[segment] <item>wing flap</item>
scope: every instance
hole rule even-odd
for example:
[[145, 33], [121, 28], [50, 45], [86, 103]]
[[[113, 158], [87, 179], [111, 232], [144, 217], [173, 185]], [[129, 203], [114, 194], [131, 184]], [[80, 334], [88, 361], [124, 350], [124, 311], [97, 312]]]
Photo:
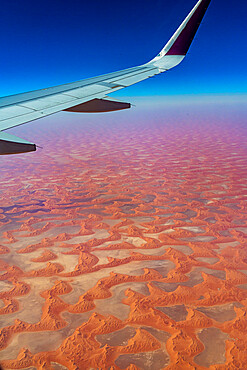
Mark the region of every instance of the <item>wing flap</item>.
[[13, 117], [17, 117], [28, 114], [32, 112], [32, 110], [21, 106], [16, 105], [12, 107], [1, 108], [0, 113], [0, 121], [5, 120], [6, 120]]
[[0, 132], [0, 155], [15, 154], [28, 152], [32, 151], [36, 151], [36, 145], [18, 137], [6, 133]]
[[86, 86], [82, 88], [78, 88], [73, 90], [68, 91], [62, 95], [70, 96], [78, 99], [87, 97], [91, 95], [93, 95], [104, 92], [109, 90], [109, 87], [97, 84], [93, 84], [93, 85]]
[[[49, 97], [39, 98], [41, 99], [36, 99], [24, 102], [23, 102], [21, 106], [24, 107], [37, 111], [48, 108], [53, 107], [51, 106], [67, 103], [76, 100], [76, 98], [68, 95], [62, 94], [57, 94]], [[0, 116], [1, 114], [1, 109], [0, 111]]]
[[67, 109], [64, 111], [73, 112], [84, 112], [88, 113], [103, 112], [107, 112], [120, 110], [127, 109], [131, 107], [131, 104], [115, 100], [101, 99], [94, 99]]
[[120, 77], [113, 80], [111, 81], [113, 82], [121, 84], [124, 87], [126, 87], [141, 81], [160, 73], [157, 67], [153, 68], [146, 68], [148, 69], [139, 73], [135, 73], [134, 75], [130, 75], [125, 77]]

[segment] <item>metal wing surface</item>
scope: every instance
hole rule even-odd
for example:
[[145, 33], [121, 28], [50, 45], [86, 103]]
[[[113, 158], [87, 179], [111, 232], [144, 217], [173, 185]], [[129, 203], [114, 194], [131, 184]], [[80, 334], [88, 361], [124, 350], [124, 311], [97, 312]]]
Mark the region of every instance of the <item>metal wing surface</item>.
[[36, 145], [28, 142], [24, 140], [8, 134], [3, 131], [63, 110], [78, 112], [103, 112], [129, 108], [130, 104], [116, 101], [107, 97], [112, 93], [170, 69], [177, 65], [182, 61], [186, 54], [211, 0], [199, 0], [187, 17], [158, 55], [148, 63], [135, 67], [75, 82], [48, 88], [15, 95], [0, 98], [0, 154], [8, 154], [19, 153], [36, 150]]

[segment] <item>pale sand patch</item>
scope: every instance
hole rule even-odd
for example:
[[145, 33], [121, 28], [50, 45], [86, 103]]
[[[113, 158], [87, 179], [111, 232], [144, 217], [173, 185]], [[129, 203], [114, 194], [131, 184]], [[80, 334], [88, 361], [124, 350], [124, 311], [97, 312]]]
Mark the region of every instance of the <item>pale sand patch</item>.
[[[44, 232], [39, 235], [31, 236], [27, 236], [23, 237], [20, 233], [19, 237], [17, 234], [19, 233], [14, 233], [14, 237], [19, 240], [15, 243], [11, 243], [11, 248], [15, 250], [18, 250], [23, 248], [31, 244], [37, 244], [41, 242], [43, 238], [51, 238], [51, 239], [63, 233], [72, 234], [74, 234], [78, 233], [80, 229], [80, 225], [74, 225], [76, 226], [71, 226], [55, 227], [48, 230]], [[20, 232], [25, 235], [29, 233], [30, 232], [24, 231], [26, 232]], [[35, 231], [35, 226], [34, 229]]]
[[152, 283], [159, 288], [165, 291], [166, 292], [171, 292], [175, 291], [180, 284], [181, 283], [171, 283], [157, 282]]
[[[142, 326], [141, 329], [144, 329], [150, 333], [161, 343], [163, 342], [165, 344], [167, 340], [168, 340], [171, 335], [171, 334], [165, 331], [156, 329], [156, 328], [151, 327], [147, 326]], [[164, 352], [164, 349], [166, 353], [166, 349], [165, 346], [162, 346]]]
[[133, 237], [122, 235], [121, 236], [121, 241], [123, 241], [133, 244], [134, 246], [139, 248], [140, 247], [144, 244], [146, 244], [146, 241], [143, 239], [139, 237]]
[[69, 283], [72, 287], [72, 291], [69, 293], [62, 296], [60, 297], [62, 298], [64, 302], [71, 304], [76, 304], [78, 301], [80, 296], [87, 292], [87, 291], [95, 286], [99, 280], [110, 275], [108, 274], [107, 273], [104, 269], [102, 270], [87, 274], [85, 274], [71, 278], [68, 279]]
[[201, 235], [203, 236], [198, 236], [185, 238], [181, 238], [182, 241], [193, 242], [209, 242], [215, 240], [216, 238], [212, 236], [205, 236]]
[[183, 305], [177, 305], [166, 307], [155, 307], [177, 322], [186, 320], [187, 315], [188, 313], [185, 307], [185, 305], [181, 304]]
[[218, 247], [217, 251], [222, 251], [220, 250], [224, 249], [229, 246], [230, 247], [236, 247], [240, 244], [239, 243], [238, 241], [233, 242], [235, 241], [231, 242], [225, 243], [216, 243], [216, 244], [219, 248]]
[[[2, 223], [0, 227], [1, 231], [1, 236], [3, 232], [10, 231], [14, 229], [18, 229], [20, 225], [21, 224], [17, 223], [15, 219], [11, 219], [10, 215], [8, 213], [7, 217], [12, 220], [11, 221], [10, 223], [3, 224]], [[4, 244], [5, 242], [9, 242], [7, 241], [9, 240], [3, 237], [1, 239], [1, 243]]]
[[115, 286], [111, 288], [112, 297], [102, 300], [95, 300], [96, 308], [93, 310], [105, 316], [110, 315], [108, 314], [115, 316], [120, 319], [123, 320], [127, 319], [130, 311], [130, 307], [122, 303], [122, 298], [126, 298], [125, 291], [129, 288], [140, 293], [146, 295], [150, 293], [147, 288], [146, 283], [141, 283], [132, 282], [128, 283], [124, 283], [120, 285]]
[[247, 284], [242, 284], [240, 285], [236, 286], [241, 289], [247, 290]]
[[[107, 224], [111, 227], [112, 227], [121, 222], [121, 218], [119, 221], [119, 219], [113, 220], [115, 219], [110, 219], [106, 218], [101, 221]], [[101, 222], [100, 220], [99, 222]]]
[[134, 261], [129, 263], [125, 265], [114, 267], [102, 269], [102, 270], [74, 277], [68, 280], [72, 287], [72, 291], [70, 293], [66, 294], [61, 297], [66, 303], [73, 304], [78, 303], [79, 297], [85, 293], [96, 285], [100, 279], [105, 278], [110, 276], [110, 272], [112, 272], [134, 276], [142, 275], [144, 272], [143, 268], [151, 268], [155, 269], [162, 274], [166, 275], [169, 270], [175, 266], [171, 261], [161, 261]]
[[[132, 275], [137, 275], [135, 266], [136, 262], [132, 262], [127, 265], [115, 267], [107, 268], [94, 272], [82, 275], [69, 279], [69, 282], [72, 287], [72, 292], [62, 296], [62, 299], [67, 303], [74, 304], [78, 302], [79, 297], [85, 293], [96, 285], [100, 279], [106, 278], [110, 276], [110, 272], [119, 272], [118, 270], [122, 267], [125, 272], [120, 272], [128, 274], [128, 272], [132, 272]], [[131, 268], [127, 268], [131, 264], [133, 265]], [[141, 270], [141, 275], [143, 272]]]
[[195, 233], [203, 233], [206, 231], [204, 230], [200, 227], [194, 226], [189, 226], [187, 227], [181, 227], [178, 229], [182, 229], [194, 232]]
[[122, 259], [130, 256], [130, 251], [128, 250], [122, 249], [119, 250], [101, 250], [103, 251], [97, 250], [95, 250], [91, 253], [94, 255], [98, 258], [99, 258], [98, 264], [105, 264], [109, 263], [107, 257], [118, 258]]
[[[47, 238], [52, 238], [56, 236], [64, 233], [71, 234], [75, 234], [79, 232], [81, 227], [79, 226], [81, 225], [67, 225], [69, 226], [64, 225], [66, 226], [54, 227], [41, 234], [43, 238], [49, 237]], [[66, 220], [63, 221], [66, 222]], [[53, 223], [53, 221], [50, 222]], [[62, 220], [61, 222], [63, 222]]]
[[[61, 253], [63, 251], [68, 251], [67, 249], [56, 247], [51, 247], [53, 248], [48, 248], [57, 255], [57, 258], [51, 261], [53, 263], [57, 263], [61, 264], [64, 268], [65, 269], [61, 272], [64, 273], [74, 271], [75, 267], [78, 263], [78, 260], [79, 256], [77, 255], [69, 255]], [[47, 263], [46, 261], [45, 265], [45, 267]]]
[[136, 333], [136, 329], [130, 326], [126, 326], [125, 328], [112, 332], [114, 333], [109, 333], [96, 336], [96, 340], [101, 343], [101, 347], [106, 345], [113, 346], [123, 346], [127, 345], [129, 339], [133, 337]]
[[154, 219], [154, 217], [146, 216], [139, 216], [137, 217], [132, 217], [131, 219], [134, 223], [138, 225], [138, 227], [143, 227], [139, 224], [143, 223], [152, 222]]
[[146, 255], [155, 256], [160, 256], [164, 254], [168, 248], [168, 246], [161, 246], [161, 247], [153, 249], [143, 249], [139, 248], [138, 250], [138, 254], [139, 253]]
[[39, 332], [25, 333], [15, 334], [11, 342], [8, 347], [1, 351], [1, 360], [15, 359], [17, 356], [21, 348], [28, 348], [33, 354], [37, 353], [41, 351], [49, 351], [56, 350], [65, 338], [63, 336], [61, 331], [49, 331], [45, 332]]
[[209, 269], [210, 268], [200, 267], [194, 267], [191, 272], [187, 274], [187, 277], [190, 279], [186, 282], [182, 283], [179, 284], [185, 286], [192, 287], [203, 282], [203, 280], [201, 272], [205, 272], [207, 274], [212, 275], [220, 279], [225, 280], [226, 275], [225, 271]]
[[201, 353], [195, 356], [194, 360], [199, 366], [209, 367], [210, 365], [221, 364], [225, 363], [226, 360], [225, 355], [225, 340], [230, 339], [229, 335], [216, 328], [207, 328], [202, 330], [198, 333], [198, 337], [202, 342], [205, 348]]
[[167, 246], [167, 248], [170, 247], [177, 250], [182, 252], [186, 255], [190, 255], [194, 252], [193, 251], [189, 246], [183, 245], [171, 245]]
[[[125, 265], [119, 266], [113, 268], [112, 271], [115, 272], [122, 274], [133, 275], [142, 275], [144, 272], [143, 268], [149, 268], [154, 269], [161, 273], [162, 275], [165, 274], [165, 275], [174, 267], [174, 263], [168, 260], [159, 260], [155, 261], [134, 261], [129, 263]], [[162, 273], [159, 271], [162, 270]]]
[[44, 278], [28, 279], [26, 278], [22, 280], [31, 286], [31, 291], [26, 295], [19, 297], [15, 297], [19, 303], [20, 307], [19, 306], [19, 311], [9, 314], [0, 316], [0, 326], [3, 327], [15, 324], [14, 323], [14, 320], [18, 318], [20, 320], [33, 324], [39, 322], [41, 318], [42, 312], [42, 307], [45, 303], [45, 299], [40, 296], [40, 293], [45, 290], [49, 289], [55, 284], [50, 279]]
[[174, 232], [174, 229], [169, 229], [155, 233], [147, 233], [143, 234], [145, 235], [145, 237], [155, 238], [153, 239], [158, 239], [160, 234], [170, 234]]
[[85, 235], [77, 236], [73, 237], [67, 241], [65, 241], [65, 243], [74, 244], [85, 243], [91, 239], [97, 238], [95, 239], [101, 239], [108, 238], [110, 235], [106, 230], [102, 229], [98, 230], [93, 234], [87, 235]]
[[[160, 209], [161, 210], [168, 210], [169, 208], [169, 207], [157, 205], [155, 203], [154, 207], [158, 210]], [[164, 214], [159, 214], [159, 217], [165, 217], [163, 218], [171, 217], [172, 219], [173, 213], [162, 213]]]
[[234, 307], [240, 307], [242, 306], [239, 302], [235, 302], [233, 303], [229, 303], [215, 306], [211, 307], [201, 307], [195, 308], [199, 311], [203, 313], [209, 317], [221, 323], [232, 320], [236, 317], [236, 313], [234, 309]]
[[207, 263], [212, 265], [218, 262], [219, 260], [219, 258], [215, 257], [197, 257], [196, 260]]
[[[55, 362], [51, 362], [51, 364], [54, 370], [68, 370], [68, 368], [62, 365]], [[34, 370], [32, 369], [36, 370], [36, 368], [30, 368], [29, 366], [28, 370]]]
[[73, 334], [76, 329], [84, 323], [88, 321], [90, 317], [93, 314], [94, 310], [78, 314], [67, 312], [63, 312], [61, 313], [61, 317], [67, 322], [67, 326], [65, 328], [61, 329], [61, 331], [63, 334], [64, 339]]
[[17, 266], [22, 269], [24, 273], [27, 272], [34, 270], [42, 269], [46, 267], [47, 263], [48, 262], [41, 262], [39, 263], [31, 261], [32, 258], [35, 258], [40, 256], [43, 251], [43, 247], [42, 249], [26, 254], [27, 253], [22, 254], [14, 253], [15, 252], [11, 253], [8, 257], [6, 254], [6, 262], [10, 264], [10, 265], [14, 265]]
[[70, 249], [61, 248], [59, 247], [60, 241], [59, 243], [55, 243], [56, 245], [52, 247], [46, 248], [40, 248], [34, 252], [26, 253], [15, 253], [14, 251], [7, 255], [3, 256], [4, 260], [11, 265], [19, 266], [24, 272], [29, 272], [33, 270], [37, 270], [45, 268], [47, 266], [47, 262], [34, 262], [30, 260], [34, 258], [40, 257], [45, 250], [54, 252], [58, 257], [50, 262], [55, 263], [60, 263], [64, 268], [64, 272], [73, 271], [75, 267], [78, 263], [78, 255], [65, 255], [61, 253], [67, 251]]
[[[247, 228], [245, 227], [239, 227], [241, 228], [237, 228], [237, 230], [246, 234], [247, 234]], [[233, 229], [235, 228], [230, 228]]]
[[120, 369], [126, 369], [130, 364], [134, 364], [139, 368], [143, 370], [158, 370], [162, 369], [169, 364], [169, 357], [166, 352], [165, 347], [162, 351], [162, 349], [151, 352], [140, 353], [134, 354], [130, 354], [120, 355], [115, 362], [118, 367], [119, 365]]
[[101, 250], [101, 249], [106, 247], [110, 245], [117, 244], [121, 243], [120, 242], [120, 240], [115, 240], [117, 241], [111, 241], [105, 242], [101, 244], [98, 246], [92, 247], [92, 251], [94, 251]]
[[12, 289], [13, 288], [13, 284], [11, 282], [7, 281], [0, 281], [0, 292], [8, 291]]
[[16, 358], [21, 348], [27, 348], [34, 354], [43, 351], [49, 351], [56, 350], [68, 336], [72, 335], [77, 327], [78, 327], [88, 320], [93, 311], [85, 313], [79, 314], [73, 314], [66, 312], [62, 312], [62, 317], [67, 321], [68, 325], [64, 328], [57, 331], [48, 331], [34, 332], [15, 334], [11, 342], [6, 349], [1, 351], [1, 359], [5, 360], [10, 359]]

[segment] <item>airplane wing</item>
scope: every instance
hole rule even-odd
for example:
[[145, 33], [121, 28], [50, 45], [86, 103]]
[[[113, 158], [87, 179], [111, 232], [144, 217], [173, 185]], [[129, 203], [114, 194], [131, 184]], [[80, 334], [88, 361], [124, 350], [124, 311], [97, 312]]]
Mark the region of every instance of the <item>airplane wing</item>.
[[184, 58], [188, 50], [211, 0], [199, 0], [180, 26], [161, 51], [156, 57], [147, 63], [139, 66], [111, 73], [66, 84], [39, 90], [13, 95], [0, 98], [0, 154], [11, 154], [27, 152], [36, 150], [36, 145], [27, 141], [6, 133], [5, 131], [11, 128], [61, 111], [80, 112], [104, 112], [130, 108], [130, 104], [121, 102], [108, 98], [109, 94], [168, 70], [179, 64]]

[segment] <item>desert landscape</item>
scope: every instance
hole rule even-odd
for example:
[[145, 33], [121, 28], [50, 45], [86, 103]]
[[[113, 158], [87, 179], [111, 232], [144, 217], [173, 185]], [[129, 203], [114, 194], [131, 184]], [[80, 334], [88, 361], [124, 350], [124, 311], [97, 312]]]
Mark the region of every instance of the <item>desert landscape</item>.
[[44, 149], [32, 154], [4, 157], [0, 165], [1, 176], [0, 187], [0, 363], [3, 369], [109, 369], [113, 370], [162, 369], [207, 369], [216, 370], [245, 368], [247, 360], [247, 208], [246, 129], [240, 120], [233, 125], [228, 122], [200, 121], [196, 114], [188, 121], [165, 121], [158, 117], [154, 120], [137, 117], [135, 122], [115, 122], [116, 117], [95, 124], [85, 123], [80, 130], [78, 122], [72, 132], [70, 123], [63, 123], [60, 134], [52, 124], [45, 131], [36, 123], [33, 135], [45, 142]]

